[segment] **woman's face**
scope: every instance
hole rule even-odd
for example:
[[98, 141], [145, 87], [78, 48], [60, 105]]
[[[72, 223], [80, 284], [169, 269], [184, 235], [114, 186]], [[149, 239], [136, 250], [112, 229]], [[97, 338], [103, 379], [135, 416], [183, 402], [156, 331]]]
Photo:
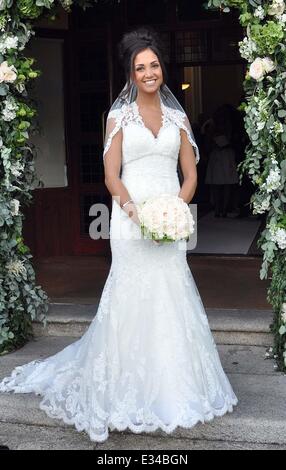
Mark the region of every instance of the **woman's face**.
[[147, 48], [136, 55], [134, 62], [134, 81], [139, 91], [146, 93], [152, 93], [157, 92], [163, 82], [163, 72], [159, 60], [157, 56], [151, 49]]

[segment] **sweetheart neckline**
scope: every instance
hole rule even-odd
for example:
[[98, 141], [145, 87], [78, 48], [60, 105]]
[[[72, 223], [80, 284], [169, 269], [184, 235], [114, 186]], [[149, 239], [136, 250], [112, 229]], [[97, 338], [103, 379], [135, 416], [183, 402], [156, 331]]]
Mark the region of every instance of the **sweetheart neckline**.
[[161, 118], [162, 122], [161, 126], [158, 131], [157, 135], [155, 136], [153, 132], [149, 127], [145, 125], [144, 121], [139, 111], [139, 109], [138, 105], [136, 101], [133, 101], [134, 106], [136, 115], [138, 118], [138, 119], [142, 125], [142, 127], [149, 131], [155, 141], [157, 141], [161, 132], [161, 131], [165, 126], [165, 115], [163, 103], [161, 101]]
[[[171, 125], [171, 128], [173, 123], [166, 121], [161, 127], [156, 137], [154, 135], [152, 131], [147, 127], [138, 122], [132, 122], [131, 124], [135, 125], [141, 129], [146, 130], [149, 135], [151, 135], [151, 139], [152, 138], [154, 143], [156, 144], [160, 141], [161, 135], [163, 132], [165, 130], [170, 128]], [[174, 127], [177, 129], [180, 129], [175, 125], [174, 123]]]
[[154, 141], [158, 141], [159, 138], [162, 130], [166, 128], [166, 127], [163, 123], [159, 130], [157, 134], [157, 136], [155, 136], [151, 130], [146, 126], [145, 125], [142, 127], [150, 133], [154, 140]]

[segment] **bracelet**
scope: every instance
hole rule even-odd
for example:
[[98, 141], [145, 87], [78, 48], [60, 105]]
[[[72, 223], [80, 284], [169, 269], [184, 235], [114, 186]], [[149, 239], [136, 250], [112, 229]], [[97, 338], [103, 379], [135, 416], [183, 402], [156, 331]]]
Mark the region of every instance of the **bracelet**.
[[122, 208], [122, 209], [128, 204], [131, 202], [133, 203], [134, 201], [131, 199], [127, 201], [121, 206]]

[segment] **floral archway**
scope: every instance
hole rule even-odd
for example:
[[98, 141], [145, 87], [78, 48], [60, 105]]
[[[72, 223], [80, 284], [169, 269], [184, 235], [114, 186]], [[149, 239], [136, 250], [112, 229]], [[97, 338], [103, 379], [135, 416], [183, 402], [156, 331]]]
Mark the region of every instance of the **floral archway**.
[[[33, 130], [33, 124], [36, 111], [31, 104], [28, 92], [29, 82], [38, 77], [41, 72], [33, 68], [34, 59], [25, 57], [25, 46], [33, 35], [33, 21], [43, 16], [53, 17], [59, 4], [68, 11], [76, 4], [84, 8], [92, 5], [95, 0], [0, 0], [0, 155], [0, 354], [22, 345], [32, 334], [32, 321], [36, 318], [44, 319], [48, 308], [48, 297], [42, 289], [35, 284], [35, 275], [31, 261], [32, 256], [22, 237], [23, 206], [30, 203], [35, 174], [34, 168], [35, 150], [28, 142], [29, 136]], [[250, 200], [253, 214], [266, 214], [266, 226], [258, 242], [263, 252], [263, 260], [260, 273], [261, 280], [268, 277], [272, 280], [266, 297], [273, 307], [274, 317], [272, 328], [274, 335], [274, 353], [280, 370], [286, 370], [286, 181], [286, 7], [283, 0], [209, 0], [206, 7], [220, 9], [227, 14], [231, 8], [239, 9], [239, 19], [245, 31], [245, 39], [239, 43], [240, 54], [249, 64], [244, 84], [245, 100], [240, 106], [244, 113], [245, 126], [250, 140], [244, 160], [239, 166], [240, 179], [246, 172], [257, 189]]]

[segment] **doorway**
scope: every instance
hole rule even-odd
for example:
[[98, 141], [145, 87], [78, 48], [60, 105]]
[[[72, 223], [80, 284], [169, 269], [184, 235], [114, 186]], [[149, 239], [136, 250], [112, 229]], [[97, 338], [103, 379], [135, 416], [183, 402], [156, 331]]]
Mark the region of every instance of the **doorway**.
[[[264, 226], [264, 217], [259, 215], [252, 216], [249, 203], [254, 188], [248, 177], [244, 176], [242, 183], [229, 184], [224, 186], [217, 184], [210, 184], [210, 171], [213, 176], [214, 171], [212, 166], [214, 159], [219, 157], [214, 135], [214, 117], [223, 110], [229, 133], [227, 137], [229, 148], [228, 162], [232, 158], [235, 169], [243, 159], [248, 139], [244, 126], [243, 114], [238, 109], [244, 97], [243, 83], [246, 70], [244, 63], [237, 63], [190, 65], [185, 64], [178, 69], [178, 88], [180, 88], [181, 102], [188, 115], [200, 152], [200, 161], [197, 167], [198, 177], [198, 184], [195, 196], [192, 202], [197, 205], [198, 222], [197, 227], [197, 246], [188, 252], [193, 255], [235, 255], [260, 256], [261, 252], [257, 245], [257, 241]], [[221, 204], [225, 204], [227, 215], [223, 218], [218, 218], [217, 212], [218, 196]], [[230, 169], [228, 176], [230, 183], [231, 175]]]

